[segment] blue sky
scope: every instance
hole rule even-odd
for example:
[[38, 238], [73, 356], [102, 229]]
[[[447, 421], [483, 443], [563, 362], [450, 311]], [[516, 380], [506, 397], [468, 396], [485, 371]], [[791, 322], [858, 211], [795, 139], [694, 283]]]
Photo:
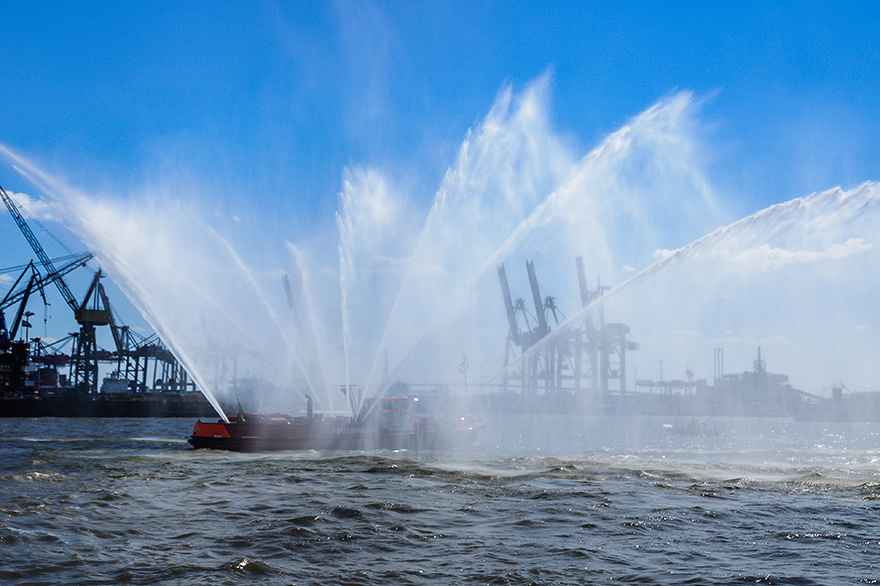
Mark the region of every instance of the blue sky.
[[[682, 91], [694, 93], [693, 135], [700, 141], [701, 165], [714, 189], [726, 199], [726, 223], [778, 203], [840, 185], [847, 189], [880, 177], [880, 43], [876, 34], [877, 10], [868, 4], [767, 3], [541, 3], [518, 7], [511, 3], [387, 2], [285, 3], [268, 2], [47, 3], [37, 1], [6, 6], [0, 69], [4, 90], [0, 106], [0, 143], [69, 185], [134, 199], [146, 186], [173, 176], [178, 185], [192, 181], [224, 215], [235, 217], [243, 210], [270, 223], [283, 217], [293, 234], [320, 239], [333, 230], [347, 169], [380, 169], [405, 187], [414, 207], [426, 212], [469, 131], [479, 126], [506, 87], [518, 94], [546, 75], [548, 124], [568, 149], [583, 155], [651, 106]], [[32, 256], [10, 217], [0, 217], [0, 268], [22, 265]], [[0, 165], [0, 184], [9, 191], [40, 197], [40, 192], [4, 159]], [[83, 248], [59, 226], [45, 222], [76, 250]], [[667, 248], [681, 247], [701, 233], [660, 245]]]
[[[0, 54], [0, 72], [5, 85], [0, 141], [81, 182], [147, 176], [172, 163], [255, 192], [294, 195], [301, 213], [333, 210], [342, 167], [354, 164], [385, 164], [443, 173], [468, 128], [484, 116], [503, 83], [519, 87], [548, 70], [552, 72], [552, 113], [555, 125], [588, 147], [661, 98], [678, 90], [691, 90], [708, 101], [704, 114], [719, 150], [718, 174], [753, 201], [748, 210], [838, 184], [850, 185], [879, 176], [877, 84], [880, 52], [868, 7], [796, 3], [775, 7], [761, 3], [711, 6], [659, 3], [566, 3], [513, 8], [506, 3], [305, 3], [238, 2], [210, 4], [179, 2], [69, 5], [35, 2], [6, 7], [9, 22]], [[16, 187], [7, 167], [3, 184]]]

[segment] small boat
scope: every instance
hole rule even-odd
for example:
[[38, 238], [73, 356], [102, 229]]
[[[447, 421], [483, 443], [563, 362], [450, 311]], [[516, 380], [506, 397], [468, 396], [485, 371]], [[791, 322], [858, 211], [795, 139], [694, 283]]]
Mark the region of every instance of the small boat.
[[667, 432], [674, 435], [695, 436], [713, 437], [721, 435], [718, 429], [714, 427], [710, 427], [706, 422], [693, 419], [685, 426], [679, 426], [677, 418], [675, 425], [668, 424], [664, 424], [663, 427]]
[[212, 423], [197, 421], [188, 442], [196, 449], [205, 448], [244, 452], [295, 450], [441, 449], [471, 446], [484, 421], [474, 418], [416, 414], [417, 399], [403, 396], [366, 399], [355, 417], [333, 416], [312, 412], [310, 398], [306, 416], [293, 416], [279, 413], [267, 414], [245, 413], [239, 408], [238, 416]]

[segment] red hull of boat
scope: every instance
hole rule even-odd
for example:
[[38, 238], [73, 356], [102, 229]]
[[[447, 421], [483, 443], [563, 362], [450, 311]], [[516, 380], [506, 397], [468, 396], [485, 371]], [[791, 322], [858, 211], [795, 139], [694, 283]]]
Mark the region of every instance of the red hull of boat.
[[437, 420], [413, 418], [409, 429], [389, 430], [373, 422], [356, 422], [346, 418], [330, 418], [248, 415], [244, 422], [234, 418], [229, 424], [222, 421], [214, 423], [196, 422], [189, 443], [196, 449], [202, 448], [246, 452], [293, 450], [360, 450], [383, 449], [439, 449], [461, 447], [473, 444], [482, 422], [459, 420], [442, 426]]

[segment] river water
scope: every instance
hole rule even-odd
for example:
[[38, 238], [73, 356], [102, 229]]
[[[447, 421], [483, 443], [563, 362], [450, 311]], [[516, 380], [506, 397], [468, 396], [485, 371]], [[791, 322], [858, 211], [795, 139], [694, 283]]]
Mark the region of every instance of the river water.
[[0, 583], [9, 584], [619, 584], [865, 584], [880, 579], [880, 424], [809, 423], [770, 419], [720, 419], [705, 422], [718, 436], [672, 434], [667, 426], [685, 428], [692, 422], [658, 418], [490, 418], [478, 445], [466, 453], [313, 453], [240, 454], [191, 450], [185, 441], [193, 422], [185, 419], [2, 419], [0, 432]]

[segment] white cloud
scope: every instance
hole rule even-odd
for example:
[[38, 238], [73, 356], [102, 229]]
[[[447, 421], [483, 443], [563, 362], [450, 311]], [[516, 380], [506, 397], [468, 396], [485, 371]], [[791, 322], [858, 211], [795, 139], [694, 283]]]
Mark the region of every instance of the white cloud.
[[674, 255], [677, 251], [677, 250], [662, 249], [658, 249], [653, 251], [653, 257], [657, 263], [667, 259]]
[[27, 218], [32, 218], [39, 221], [58, 221], [59, 219], [53, 207], [44, 200], [24, 193], [16, 193], [7, 191], [23, 215]]
[[774, 270], [786, 265], [795, 264], [808, 264], [828, 260], [838, 260], [869, 251], [871, 247], [870, 243], [860, 238], [851, 238], [842, 244], [834, 244], [823, 250], [792, 250], [772, 247], [766, 243], [732, 256], [731, 260], [738, 264], [765, 271]]

